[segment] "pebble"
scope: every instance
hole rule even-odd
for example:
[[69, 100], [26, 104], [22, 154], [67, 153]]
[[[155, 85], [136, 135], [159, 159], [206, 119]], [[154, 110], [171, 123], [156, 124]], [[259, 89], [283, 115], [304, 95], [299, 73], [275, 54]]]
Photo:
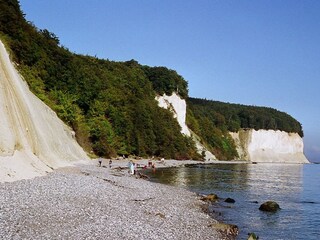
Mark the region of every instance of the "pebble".
[[121, 175], [113, 176], [119, 171], [92, 165], [81, 165], [74, 167], [59, 169], [45, 176], [32, 179], [0, 184], [0, 239], [78, 239], [193, 239], [224, 239], [219, 233], [208, 226], [217, 222], [201, 210], [202, 202], [196, 194], [180, 188], [154, 183], [129, 175], [126, 170], [122, 170]]

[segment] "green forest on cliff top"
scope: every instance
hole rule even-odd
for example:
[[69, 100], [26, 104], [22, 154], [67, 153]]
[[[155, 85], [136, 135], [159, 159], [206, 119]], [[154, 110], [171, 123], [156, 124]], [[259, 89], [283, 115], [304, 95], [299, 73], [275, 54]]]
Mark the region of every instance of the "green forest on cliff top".
[[74, 129], [78, 142], [88, 152], [93, 152], [99, 156], [109, 157], [119, 155], [154, 156], [179, 159], [202, 159], [196, 150], [195, 145], [192, 139], [181, 134], [180, 127], [170, 111], [159, 108], [154, 96], [165, 94], [170, 95], [178, 89], [181, 97], [187, 100], [187, 124], [201, 139], [202, 143], [206, 145], [219, 159], [234, 159], [237, 155], [234, 143], [228, 131], [237, 131], [241, 128], [268, 129], [281, 130], [289, 132], [296, 132], [303, 136], [302, 128], [300, 123], [287, 114], [271, 108], [232, 104], [193, 98], [188, 98], [188, 84], [176, 71], [163, 67], [152, 67], [140, 65], [137, 61], [116, 62], [73, 53], [61, 45], [57, 36], [45, 29], [41, 30], [26, 20], [17, 0], [0, 0], [0, 37], [10, 51], [12, 60], [16, 63], [20, 72], [27, 82], [31, 90], [42, 100], [53, 109], [64, 122]]

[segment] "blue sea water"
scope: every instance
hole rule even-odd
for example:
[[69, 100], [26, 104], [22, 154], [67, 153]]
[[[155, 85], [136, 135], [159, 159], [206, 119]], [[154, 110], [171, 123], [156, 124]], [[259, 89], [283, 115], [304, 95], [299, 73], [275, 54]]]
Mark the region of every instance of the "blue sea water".
[[[237, 239], [247, 239], [248, 232], [253, 232], [258, 235], [260, 240], [293, 239], [306, 239], [311, 240], [320, 239], [320, 164], [307, 164], [303, 165], [295, 164], [214, 164], [210, 165], [195, 165], [187, 167], [161, 169], [157, 169], [156, 173], [148, 173], [152, 181], [183, 187], [200, 194], [204, 194], [215, 193], [222, 199], [210, 207], [214, 217], [227, 223], [235, 224], [240, 228], [240, 233]], [[280, 205], [281, 210], [275, 213], [266, 213], [259, 210], [259, 206], [264, 202], [270, 200], [276, 201]], [[226, 203], [222, 200], [229, 197], [235, 199], [236, 203]]]

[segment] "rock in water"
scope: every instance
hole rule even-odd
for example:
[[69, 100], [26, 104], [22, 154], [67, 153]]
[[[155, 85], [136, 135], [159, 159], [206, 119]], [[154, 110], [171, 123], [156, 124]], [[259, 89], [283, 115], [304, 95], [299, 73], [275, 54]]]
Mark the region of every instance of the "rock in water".
[[235, 200], [231, 198], [227, 198], [225, 201], [225, 202], [230, 203], [235, 203]]
[[268, 201], [260, 205], [259, 210], [269, 212], [275, 212], [279, 210], [280, 210], [280, 208], [279, 204], [273, 201]]

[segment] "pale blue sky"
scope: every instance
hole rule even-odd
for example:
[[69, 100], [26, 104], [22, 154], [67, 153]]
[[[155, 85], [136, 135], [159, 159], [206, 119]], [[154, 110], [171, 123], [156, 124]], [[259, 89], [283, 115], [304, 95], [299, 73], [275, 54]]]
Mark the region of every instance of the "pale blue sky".
[[272, 107], [290, 114], [302, 123], [305, 135], [305, 153], [310, 160], [320, 160], [320, 97], [318, 93], [320, 89], [320, 1], [314, 0], [279, 0], [235, 1], [221, 0], [75, 0], [57, 0], [53, 1], [35, 0], [19, 0], [27, 19], [41, 29], [45, 28], [57, 35], [64, 46], [76, 53], [95, 55], [100, 58], [123, 61], [134, 59], [140, 63], [152, 66], [165, 66], [174, 69], [189, 82], [189, 96], [242, 104]]

